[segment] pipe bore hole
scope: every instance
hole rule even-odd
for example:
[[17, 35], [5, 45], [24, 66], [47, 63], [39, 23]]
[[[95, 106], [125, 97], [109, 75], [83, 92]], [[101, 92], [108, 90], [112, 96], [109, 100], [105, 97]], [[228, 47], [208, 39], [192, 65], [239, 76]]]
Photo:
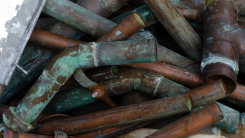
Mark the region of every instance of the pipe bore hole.
[[228, 95], [229, 94], [233, 92], [235, 90], [236, 86], [235, 82], [230, 78], [225, 76], [219, 75], [215, 75], [217, 76], [213, 76], [207, 77], [206, 82], [206, 83], [210, 83], [221, 79], [224, 83], [227, 90]]
[[111, 72], [114, 77], [117, 77], [119, 74], [119, 68], [118, 70], [117, 66], [112, 66], [111, 68]]

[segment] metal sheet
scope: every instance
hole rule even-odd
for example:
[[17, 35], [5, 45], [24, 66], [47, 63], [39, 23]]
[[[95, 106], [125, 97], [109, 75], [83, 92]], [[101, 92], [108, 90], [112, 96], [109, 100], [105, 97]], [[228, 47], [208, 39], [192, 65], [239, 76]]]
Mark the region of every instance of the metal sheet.
[[12, 63], [18, 63], [18, 62], [27, 43], [34, 27], [39, 16], [47, 0], [0, 0], [0, 18], [1, 16], [0, 23], [0, 84], [2, 84], [7, 85], [11, 77], [16, 66]]

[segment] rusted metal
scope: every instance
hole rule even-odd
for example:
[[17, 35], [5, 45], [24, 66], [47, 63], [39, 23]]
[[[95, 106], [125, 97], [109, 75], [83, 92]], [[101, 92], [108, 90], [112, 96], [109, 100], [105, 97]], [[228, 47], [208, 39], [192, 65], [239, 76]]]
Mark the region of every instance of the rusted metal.
[[4, 132], [4, 137], [2, 138], [55, 138], [52, 136], [38, 135], [36, 134], [24, 133], [12, 131], [5, 129]]
[[[237, 24], [237, 20], [238, 14], [237, 6], [234, 1], [228, 0], [223, 0], [219, 1], [206, 1], [206, 8], [204, 12], [204, 36], [203, 57], [201, 67], [203, 78], [205, 83], [209, 83], [218, 79], [222, 79], [227, 87], [228, 93], [232, 93], [236, 89], [237, 85], [237, 76], [239, 68], [238, 64], [239, 56], [240, 43], [243, 41], [237, 37], [241, 32]], [[217, 18], [212, 18], [215, 16]]]
[[245, 86], [240, 84], [238, 84], [236, 90], [232, 93], [229, 95], [228, 96], [229, 99], [241, 102], [245, 103]]
[[[128, 0], [100, 0], [102, 1], [94, 0], [78, 0], [76, 3], [76, 4], [85, 8], [103, 17], [107, 17], [122, 7]], [[53, 33], [62, 35], [66, 37], [78, 39], [85, 35], [83, 32], [66, 24], [69, 22], [62, 23], [64, 22], [59, 21], [50, 28], [50, 32]], [[74, 14], [75, 11], [69, 9], [71, 8], [67, 7], [71, 14]], [[56, 4], [58, 3], [54, 3], [50, 2], [52, 3], [47, 3], [47, 5], [50, 4]], [[61, 13], [63, 13], [62, 11]]]
[[117, 66], [109, 66], [107, 67], [102, 67], [94, 69], [90, 69], [89, 71], [85, 72], [85, 75], [91, 80], [95, 82], [101, 82], [101, 81], [117, 77], [119, 74], [119, 70]]
[[174, 66], [169, 65], [167, 64], [156, 62], [154, 63], [144, 63], [130, 64], [130, 66], [138, 68], [142, 68], [151, 70], [157, 72], [161, 74], [165, 77], [171, 80], [189, 88], [194, 88], [198, 87], [202, 85], [202, 80], [201, 75], [193, 72], [188, 71], [184, 69]]
[[110, 137], [115, 137], [119, 135], [127, 133], [135, 130], [141, 128], [154, 122], [156, 122], [156, 120], [152, 120], [152, 121], [141, 122], [128, 125], [123, 125], [115, 127], [105, 129], [101, 130], [99, 130], [91, 132], [80, 134], [72, 136], [72, 138], [93, 138]]
[[63, 119], [58, 121], [41, 124], [37, 131], [38, 134], [52, 134], [54, 130], [62, 130], [69, 134], [77, 134], [77, 133], [93, 131], [110, 127], [132, 123], [146, 121], [166, 117], [174, 115], [179, 114], [187, 113], [192, 110], [192, 103], [191, 99], [188, 95], [182, 94], [180, 95], [163, 99], [156, 100], [128, 106], [120, 107], [83, 116], [79, 116]]
[[81, 44], [85, 44], [88, 42], [79, 41], [81, 40], [72, 39], [68, 37], [65, 37], [61, 35], [59, 35], [38, 29], [34, 29], [29, 40], [29, 42], [30, 42], [37, 45], [42, 46], [53, 49], [57, 51], [60, 51], [70, 46], [79, 45], [77, 44], [83, 43]]
[[155, 14], [161, 23], [165, 28], [168, 31], [178, 44], [188, 57], [195, 61], [201, 62], [201, 57], [202, 41], [190, 25], [184, 18], [180, 13], [178, 10], [170, 0], [145, 0], [146, 3], [151, 9]]
[[126, 40], [139, 31], [139, 30], [143, 28], [145, 24], [144, 19], [136, 12], [134, 12], [131, 14], [126, 18], [122, 21], [110, 31], [105, 35], [98, 39], [96, 42], [103, 42], [112, 41], [116, 41], [121, 40], [119, 41]]
[[[17, 108], [12, 107], [5, 111], [3, 115], [3, 119], [5, 124], [9, 127], [15, 130], [25, 132], [32, 129], [31, 122], [36, 119], [45, 107], [57, 92], [62, 85], [67, 81], [76, 69], [81, 68], [89, 68], [93, 67], [111, 65], [128, 64], [138, 62], [152, 62], [156, 61], [156, 42], [153, 40], [142, 40], [140, 41], [124, 41], [118, 42], [96, 43], [90, 43], [86, 45], [80, 45], [69, 48], [63, 51], [51, 60], [45, 68], [42, 74], [27, 94], [21, 101]], [[140, 45], [140, 47], [137, 46]]]
[[146, 137], [147, 138], [175, 138], [186, 137], [196, 133], [197, 132], [223, 119], [223, 114], [219, 107], [217, 103], [213, 102], [205, 107], [192, 113], [189, 115], [173, 123], [168, 126], [161, 129]]
[[181, 94], [188, 91], [189, 89], [179, 84], [174, 82], [155, 72], [149, 70], [143, 69], [129, 68], [125, 68], [120, 70], [120, 74], [117, 78], [109, 79], [111, 80], [102, 81], [102, 85], [104, 89], [108, 96], [118, 95], [135, 90], [142, 92], [142, 93], [151, 97], [158, 98], [162, 98], [172, 96], [174, 96], [178, 94]]

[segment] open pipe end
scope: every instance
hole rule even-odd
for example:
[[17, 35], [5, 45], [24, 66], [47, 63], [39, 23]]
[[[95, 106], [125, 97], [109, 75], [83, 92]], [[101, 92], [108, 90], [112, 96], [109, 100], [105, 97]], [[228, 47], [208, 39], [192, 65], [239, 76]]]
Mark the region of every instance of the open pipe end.
[[215, 101], [215, 105], [217, 110], [221, 117], [222, 115], [223, 117], [223, 114], [217, 103]]
[[111, 73], [113, 77], [117, 77], [119, 74], [119, 68], [118, 70], [117, 66], [112, 66], [111, 69]]
[[186, 104], [190, 112], [191, 111], [193, 110], [193, 103], [191, 97], [188, 95], [186, 95]]
[[143, 18], [141, 17], [139, 13], [135, 12], [134, 11], [134, 16], [135, 18], [138, 22], [139, 23], [143, 26], [145, 26], [145, 22]]

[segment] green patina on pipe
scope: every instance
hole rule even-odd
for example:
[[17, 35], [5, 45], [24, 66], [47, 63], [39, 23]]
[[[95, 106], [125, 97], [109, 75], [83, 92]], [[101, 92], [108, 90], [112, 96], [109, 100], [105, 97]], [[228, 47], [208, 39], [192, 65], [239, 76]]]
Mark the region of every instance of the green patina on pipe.
[[16, 131], [27, 131], [31, 128], [30, 126], [32, 121], [36, 119], [49, 102], [57, 92], [62, 85], [67, 81], [76, 69], [83, 68], [90, 68], [99, 66], [114, 65], [129, 64], [133, 63], [150, 62], [156, 62], [156, 42], [153, 40], [142, 40], [140, 41], [125, 41], [117, 42], [95, 43], [90, 43], [86, 45], [81, 44], [77, 46], [71, 47], [63, 51], [50, 61], [39, 78], [34, 85], [27, 94], [21, 101], [15, 109], [11, 108], [3, 114], [3, 119], [5, 124]]
[[79, 88], [75, 88], [62, 91], [56, 94], [52, 99], [44, 110], [44, 112], [50, 113], [53, 114], [62, 113], [81, 106], [98, 101], [100, 99], [96, 98], [93, 98], [92, 95], [91, 91], [89, 89], [81, 87], [77, 87]]
[[[104, 86], [105, 91], [108, 96], [120, 95], [124, 93], [129, 92], [133, 90], [137, 90], [149, 96], [156, 98], [163, 98], [176, 95], [181, 94], [188, 91], [189, 89], [185, 87], [166, 78], [160, 74], [150, 70], [133, 68], [120, 69], [120, 73], [118, 77], [108, 80], [102, 82], [103, 88]], [[91, 91], [85, 88], [74, 88], [60, 92], [55, 96], [47, 106], [44, 111], [51, 113], [60, 113], [91, 103], [97, 101], [96, 98], [92, 98]]]
[[[117, 25], [117, 24], [90, 11], [69, 1], [63, 0], [48, 0], [46, 4], [44, 10], [43, 8], [43, 12], [76, 28], [88, 34], [97, 38], [98, 38], [107, 33], [114, 27]], [[184, 68], [193, 64], [194, 62], [160, 45], [158, 45], [158, 47], [162, 47], [158, 53], [162, 53], [164, 56], [159, 58], [158, 60], [162, 62], [163, 62], [177, 66]], [[129, 39], [131, 40], [146, 39], [136, 34]], [[64, 10], [68, 12], [63, 12]]]

